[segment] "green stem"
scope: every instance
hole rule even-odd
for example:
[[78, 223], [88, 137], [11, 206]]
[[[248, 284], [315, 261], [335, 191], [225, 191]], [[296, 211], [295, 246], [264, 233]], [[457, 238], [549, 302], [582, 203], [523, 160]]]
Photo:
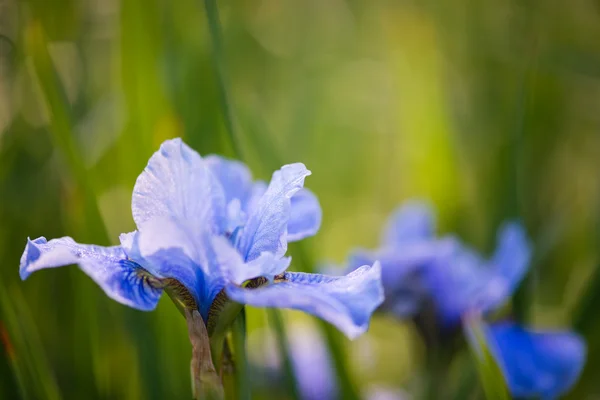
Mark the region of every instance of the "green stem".
[[292, 400], [296, 400], [300, 399], [299, 391], [295, 377], [294, 369], [289, 352], [289, 346], [285, 327], [279, 310], [275, 309], [267, 309], [267, 312], [270, 323], [274, 330], [278, 349], [281, 356], [285, 374], [285, 385], [287, 389], [288, 398]]
[[215, 0], [204, 0], [204, 4], [209, 28], [213, 54], [213, 59], [217, 80], [219, 98], [223, 115], [225, 127], [235, 154], [238, 158], [243, 159], [242, 152], [238, 142], [233, 119], [233, 115], [229, 93], [225, 77], [225, 73], [223, 49], [223, 42], [222, 29], [219, 16], [218, 8]]
[[249, 400], [251, 396], [250, 383], [248, 377], [247, 349], [246, 346], [246, 317], [245, 310], [242, 310], [237, 316], [234, 321], [231, 328], [233, 349], [235, 364], [235, 381], [236, 385], [237, 399], [242, 400]]
[[203, 320], [198, 311], [196, 310], [185, 309], [185, 313], [189, 337], [192, 348], [191, 373], [193, 394], [195, 399], [202, 400], [222, 400], [224, 396], [223, 386], [213, 362], [211, 358], [211, 349], [207, 331]]

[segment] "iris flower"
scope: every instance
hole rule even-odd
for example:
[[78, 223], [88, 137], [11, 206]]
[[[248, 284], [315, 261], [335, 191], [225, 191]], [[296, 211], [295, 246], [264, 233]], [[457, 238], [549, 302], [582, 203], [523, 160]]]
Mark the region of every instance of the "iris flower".
[[418, 313], [426, 302], [432, 302], [440, 325], [453, 326], [460, 324], [461, 318], [465, 313], [476, 311], [486, 313], [493, 311], [508, 300], [528, 269], [530, 250], [524, 230], [518, 223], [507, 223], [499, 231], [496, 249], [491, 258], [486, 259], [454, 237], [450, 236], [441, 238], [436, 237], [435, 217], [430, 206], [425, 202], [411, 201], [401, 206], [393, 212], [384, 230], [381, 247], [373, 251], [359, 249], [350, 254], [349, 265], [351, 270], [379, 259], [386, 298], [381, 311], [388, 311], [401, 318], [411, 317]]
[[[381, 263], [383, 282], [386, 298], [379, 311], [391, 313], [400, 318], [414, 317], [425, 310], [426, 306], [431, 305], [435, 312], [435, 329], [442, 332], [448, 332], [460, 326], [463, 320], [472, 314], [488, 316], [508, 301], [527, 271], [531, 257], [530, 245], [523, 227], [517, 222], [505, 223], [499, 230], [496, 248], [491, 257], [486, 258], [464, 244], [458, 238], [450, 236], [439, 238], [435, 236], [435, 220], [431, 207], [425, 203], [412, 201], [398, 208], [392, 215], [384, 231], [381, 247], [373, 251], [357, 250], [349, 258], [350, 270], [355, 269], [360, 264], [378, 259]], [[486, 338], [490, 342], [494, 357], [502, 370], [512, 395], [518, 397], [541, 396], [545, 398], [554, 398], [569, 389], [576, 381], [583, 366], [585, 355], [585, 344], [576, 333], [559, 331], [533, 332], [511, 322], [503, 322], [486, 327]]]
[[76, 243], [70, 236], [48, 241], [43, 237], [28, 241], [20, 263], [20, 275], [23, 280], [37, 270], [76, 264], [100, 286], [108, 296], [121, 303], [140, 310], [153, 310], [165, 289], [183, 307], [198, 310], [210, 333], [218, 326], [231, 320], [223, 311], [230, 303], [297, 309], [307, 312], [330, 322], [350, 337], [355, 337], [367, 329], [371, 313], [383, 300], [379, 265], [366, 265], [345, 276], [329, 276], [286, 271], [292, 259], [285, 257], [288, 243], [313, 235], [319, 230], [322, 211], [315, 195], [303, 187], [305, 177], [312, 173], [301, 163], [286, 165], [274, 173], [269, 184], [254, 180], [244, 164], [215, 156], [202, 157], [179, 139], [163, 142], [135, 183], [132, 199], [132, 214], [138, 230], [120, 236], [120, 246], [105, 247]]

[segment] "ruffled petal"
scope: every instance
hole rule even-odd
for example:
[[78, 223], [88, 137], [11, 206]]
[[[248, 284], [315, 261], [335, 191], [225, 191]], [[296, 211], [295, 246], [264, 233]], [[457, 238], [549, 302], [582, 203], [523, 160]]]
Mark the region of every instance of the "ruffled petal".
[[65, 237], [48, 241], [43, 236], [32, 241], [29, 239], [20, 263], [20, 277], [25, 280], [31, 273], [41, 269], [58, 267], [72, 264], [76, 264], [101, 287], [109, 297], [130, 307], [142, 310], [151, 310], [155, 308], [162, 292], [160, 288], [152, 285], [151, 279], [139, 265], [127, 258], [120, 246], [107, 247], [79, 244], [69, 237]]
[[555, 399], [568, 391], [577, 381], [581, 373], [586, 357], [586, 346], [582, 338], [573, 332], [565, 331], [533, 331], [527, 330], [511, 322], [489, 325], [485, 331], [492, 352], [502, 370], [512, 395], [519, 398], [540, 397], [544, 399]]
[[272, 253], [278, 256], [285, 254], [287, 247], [287, 226], [290, 219], [291, 197], [303, 187], [305, 177], [311, 174], [302, 163], [284, 165], [280, 170], [275, 172], [267, 190], [258, 202], [254, 210], [250, 215], [239, 242], [239, 248], [246, 261], [251, 261], [259, 256], [264, 252]]
[[263, 277], [272, 282], [275, 276], [283, 273], [289, 266], [291, 261], [291, 257], [278, 257], [270, 253], [263, 253], [255, 259], [247, 263], [245, 263], [236, 248], [234, 248], [228, 240], [223, 237], [214, 237], [212, 240], [213, 247], [216, 257], [216, 263], [220, 269], [220, 274], [224, 276], [227, 281], [240, 285], [249, 280], [260, 277]]
[[425, 202], [417, 201], [410, 201], [405, 203], [394, 211], [392, 215], [389, 219], [383, 234], [382, 241], [383, 245], [392, 247], [416, 240], [420, 240], [433, 238], [436, 227], [435, 215], [430, 205]]
[[323, 319], [331, 323], [352, 339], [367, 331], [372, 312], [383, 302], [383, 289], [381, 283], [381, 269], [377, 262], [373, 266], [364, 266], [345, 276], [334, 277], [317, 274], [295, 273], [285, 273], [283, 281], [255, 289], [246, 289], [232, 284], [225, 287], [227, 295], [233, 300], [240, 303], [260, 307], [290, 308], [304, 311]]
[[287, 238], [288, 242], [298, 241], [306, 237], [315, 235], [318, 231], [321, 225], [322, 213], [318, 199], [312, 192], [305, 188], [298, 191], [291, 199], [291, 212], [287, 227]]
[[213, 232], [218, 233], [224, 232], [226, 225], [225, 197], [222, 186], [211, 172], [199, 154], [187, 146], [180, 138], [164, 141], [159, 150], [150, 159], [147, 166], [137, 179], [132, 196], [132, 211], [134, 220], [139, 228], [144, 222], [157, 217], [168, 217], [189, 223], [192, 230], [196, 234], [206, 228], [207, 223]]

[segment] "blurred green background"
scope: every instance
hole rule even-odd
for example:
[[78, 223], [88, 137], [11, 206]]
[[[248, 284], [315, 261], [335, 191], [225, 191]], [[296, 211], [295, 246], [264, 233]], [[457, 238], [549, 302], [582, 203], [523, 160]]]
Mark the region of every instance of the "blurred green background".
[[[376, 247], [382, 223], [393, 208], [409, 197], [430, 198], [439, 210], [440, 232], [455, 232], [484, 253], [491, 251], [497, 226], [506, 218], [522, 218], [535, 245], [535, 266], [513, 302], [517, 318], [538, 328], [575, 327], [588, 339], [589, 353], [584, 375], [570, 396], [575, 399], [600, 397], [597, 369], [600, 365], [600, 281], [597, 277], [600, 239], [600, 2], [593, 0], [556, 1], [528, 0], [438, 2], [429, 0], [235, 0], [218, 2], [223, 28], [222, 64], [215, 63], [203, 3], [199, 0], [0, 0], [0, 379], [0, 398], [133, 399], [190, 398], [189, 347], [185, 322], [166, 297], [152, 314], [132, 310], [111, 300], [76, 267], [41, 272], [21, 283], [17, 266], [27, 238], [71, 236], [82, 243], [118, 244], [118, 233], [134, 230], [130, 207], [132, 184], [162, 140], [179, 135], [198, 152], [234, 156], [223, 116], [224, 100], [230, 104], [237, 146], [257, 177], [265, 179], [283, 163], [302, 161], [314, 172], [306, 184], [320, 197], [324, 222], [318, 235], [302, 242], [312, 266], [324, 260], [342, 262], [351, 246]], [[410, 393], [423, 371], [423, 347], [412, 326], [375, 316], [369, 333], [354, 342], [343, 339], [352, 375], [360, 387], [378, 384], [403, 388]], [[259, 333], [268, 320], [263, 310], [249, 309], [250, 359], [257, 360], [270, 351]], [[285, 311], [288, 328], [314, 322], [300, 313]], [[227, 98], [221, 96], [215, 65], [223, 71]]]

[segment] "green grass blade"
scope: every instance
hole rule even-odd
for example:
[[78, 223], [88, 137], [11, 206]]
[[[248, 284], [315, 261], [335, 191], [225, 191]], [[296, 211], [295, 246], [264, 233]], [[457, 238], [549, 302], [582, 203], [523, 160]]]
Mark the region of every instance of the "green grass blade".
[[510, 400], [510, 396], [501, 370], [495, 360], [491, 350], [485, 338], [483, 323], [478, 318], [474, 318], [466, 322], [466, 327], [469, 346], [479, 379], [484, 391], [485, 395], [488, 400]]
[[233, 322], [231, 330], [232, 334], [232, 340], [235, 364], [235, 370], [236, 392], [238, 400], [250, 400], [251, 396], [251, 390], [250, 383], [248, 378], [249, 376], [247, 356], [246, 337], [246, 314], [244, 309], [242, 309]]
[[45, 351], [39, 335], [37, 326], [18, 287], [8, 290], [0, 281], [0, 321], [6, 331], [5, 345], [10, 347], [7, 351], [12, 369], [23, 398], [28, 399], [42, 398], [51, 400], [63, 398], [47, 360]]
[[225, 127], [230, 139], [231, 144], [234, 152], [238, 158], [243, 159], [243, 153], [236, 134], [235, 125], [229, 92], [226, 81], [223, 48], [223, 38], [221, 25], [216, 0], [204, 0], [204, 4], [209, 28], [213, 54], [213, 60], [217, 81], [219, 96]]
[[67, 164], [79, 189], [83, 192], [85, 201], [86, 225], [85, 240], [96, 240], [108, 243], [108, 235], [104, 225], [93, 189], [82, 158], [76, 144], [73, 133], [73, 119], [65, 91], [59, 79], [58, 74], [54, 66], [48, 50], [43, 28], [39, 21], [34, 20], [27, 29], [26, 40], [26, 46], [32, 57], [34, 69], [40, 83], [43, 96], [49, 108], [51, 117], [50, 128], [55, 146], [59, 149]]

